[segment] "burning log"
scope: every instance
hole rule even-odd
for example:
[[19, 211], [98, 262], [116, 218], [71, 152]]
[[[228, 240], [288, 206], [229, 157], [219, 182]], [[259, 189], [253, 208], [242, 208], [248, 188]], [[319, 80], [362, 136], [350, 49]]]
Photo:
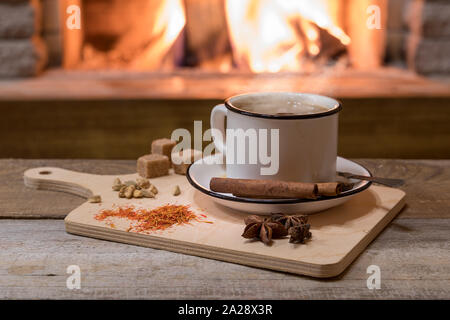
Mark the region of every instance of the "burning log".
[[66, 27], [66, 11], [69, 6], [74, 5], [82, 8], [82, 0], [64, 0], [59, 3], [59, 14], [62, 28], [61, 29], [63, 33], [63, 57], [62, 59], [64, 68], [71, 69], [77, 67], [81, 59], [82, 50], [84, 38], [83, 30], [79, 30], [75, 29], [71, 30]]
[[[348, 49], [351, 63], [353, 67], [360, 69], [375, 69], [382, 66], [386, 48], [386, 32], [387, 10], [387, 0], [353, 0], [347, 2], [346, 15], [347, 28], [351, 41]], [[380, 23], [379, 28], [372, 28], [370, 21], [372, 15], [374, 19], [378, 19], [379, 12]], [[376, 10], [372, 12], [369, 10], [371, 5]]]
[[227, 23], [225, 17], [225, 0], [211, 0], [207, 1], [201, 0], [184, 0], [186, 15], [186, 56], [185, 60], [187, 65], [194, 66], [204, 69], [210, 69], [224, 71], [229, 71], [231, 67], [231, 50], [227, 28]]
[[126, 1], [114, 0], [106, 2], [99, 0], [84, 1], [86, 16], [84, 58], [82, 67], [93, 68], [118, 68], [125, 67], [140, 70], [172, 69], [180, 63], [183, 53], [183, 32], [185, 24], [185, 14], [182, 0], [148, 1]]
[[[328, 11], [328, 2], [324, 0], [312, 1], [292, 1], [276, 2], [268, 0], [226, 0], [226, 11], [230, 37], [232, 44], [234, 61], [238, 68], [255, 72], [304, 71], [306, 66], [311, 60], [315, 60], [322, 53], [322, 58], [325, 54], [333, 54], [341, 49], [351, 41], [343, 30], [334, 23]], [[340, 44], [337, 50], [322, 51], [323, 45], [321, 35], [327, 34], [327, 37], [334, 37]]]

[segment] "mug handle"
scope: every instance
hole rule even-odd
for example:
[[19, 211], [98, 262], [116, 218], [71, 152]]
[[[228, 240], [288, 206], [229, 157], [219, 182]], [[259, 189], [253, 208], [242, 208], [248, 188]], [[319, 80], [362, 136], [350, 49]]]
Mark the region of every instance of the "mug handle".
[[[216, 149], [221, 153], [225, 155], [226, 151], [226, 145], [224, 139], [226, 137], [225, 126], [225, 119], [228, 111], [224, 104], [220, 104], [215, 106], [212, 110], [210, 120], [211, 127], [212, 131], [211, 133]], [[220, 132], [221, 136], [216, 134]]]

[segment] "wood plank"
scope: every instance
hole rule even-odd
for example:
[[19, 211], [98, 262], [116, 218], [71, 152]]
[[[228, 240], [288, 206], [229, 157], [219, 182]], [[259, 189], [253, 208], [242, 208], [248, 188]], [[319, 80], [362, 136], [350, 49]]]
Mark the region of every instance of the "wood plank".
[[[82, 172], [101, 174], [125, 174], [135, 172], [135, 161], [125, 160], [51, 160], [0, 159], [0, 218], [63, 218], [72, 210], [82, 204], [85, 200], [79, 197], [57, 192], [37, 190], [26, 188], [23, 183], [23, 172], [27, 169], [42, 166], [54, 166]], [[413, 218], [450, 218], [450, 164], [450, 160], [417, 160], [359, 159], [357, 161], [371, 170], [374, 175], [405, 179], [406, 184], [400, 188], [406, 192], [406, 201], [407, 205], [395, 220]]]
[[[193, 120], [202, 120], [204, 130], [209, 128], [211, 108], [221, 100], [141, 100], [69, 101], [0, 101], [0, 158], [62, 158], [135, 159], [149, 150], [149, 145], [152, 140], [170, 136], [173, 130], [184, 127], [193, 133]], [[342, 99], [343, 109], [339, 117], [339, 155], [349, 158], [410, 158], [417, 159], [430, 158], [435, 159], [450, 158], [450, 98]]]
[[336, 70], [332, 68], [312, 74], [285, 73], [269, 74], [253, 74], [237, 72], [223, 73], [196, 72], [189, 69], [176, 71], [172, 73], [108, 71], [63, 71], [59, 69], [47, 72], [43, 76], [30, 79], [0, 81], [0, 100], [32, 100], [41, 99], [50, 100], [54, 99], [59, 100], [73, 99], [77, 100], [104, 99], [223, 99], [236, 94], [255, 91], [291, 91], [317, 93], [339, 98], [386, 97], [450, 97], [450, 83], [439, 82], [417, 76], [413, 73], [399, 69], [391, 68], [380, 68], [369, 72], [349, 69], [343, 70]]
[[[76, 14], [73, 12], [67, 13], [68, 7], [74, 5], [81, 9], [82, 1], [80, 0], [64, 0], [59, 2], [59, 16], [62, 32], [62, 63], [65, 69], [70, 69], [75, 68], [79, 62], [81, 57], [81, 52], [83, 43], [84, 33], [82, 25], [80, 29], [69, 29], [67, 26], [67, 21], [71, 15]], [[83, 21], [80, 22], [83, 24]]]
[[450, 158], [450, 105], [450, 99], [410, 98], [406, 99], [360, 99], [342, 100], [343, 110], [339, 116], [339, 142], [338, 153], [346, 157], [374, 158], [445, 159]]
[[63, 12], [60, 12], [60, 1], [48, 0], [42, 0], [42, 9], [45, 13], [42, 18], [43, 18], [42, 25], [43, 30], [42, 34], [47, 46], [49, 58], [48, 66], [62, 66], [62, 58], [63, 50], [62, 46], [63, 36], [62, 28], [66, 26], [61, 23], [60, 14]]
[[397, 178], [404, 179], [406, 184], [399, 188], [406, 192], [406, 200], [407, 206], [399, 216], [399, 218], [450, 218], [450, 160], [404, 160], [370, 159], [360, 159], [358, 162], [369, 168], [374, 176]]
[[[163, 251], [80, 237], [65, 233], [63, 221], [49, 220], [0, 220], [0, 298], [5, 299], [113, 299], [117, 298], [136, 299], [281, 299], [374, 299], [448, 299], [450, 295], [450, 244], [449, 237], [450, 219], [410, 219], [395, 221], [378, 237], [344, 274], [337, 278], [326, 280], [316, 280], [311, 278], [264, 270]], [[66, 285], [66, 267], [73, 264], [80, 266], [82, 277], [80, 290], [67, 290]], [[370, 290], [366, 288], [367, 266], [375, 264], [381, 268], [381, 290]]]
[[[348, 34], [351, 39], [351, 42], [348, 47], [349, 58], [353, 66], [358, 69], [371, 70], [376, 69], [382, 66], [386, 48], [386, 26], [388, 18], [388, 0], [354, 0], [346, 2], [346, 21]], [[379, 28], [369, 28], [366, 22], [371, 21], [370, 17], [375, 13], [367, 10], [372, 5], [379, 9], [380, 24]]]
[[388, 6], [387, 11], [388, 13], [386, 37], [386, 55], [387, 60], [391, 63], [395, 63], [401, 65], [405, 59], [405, 38], [408, 32], [404, 23], [403, 19], [405, 12], [407, 0], [397, 0], [393, 1], [388, 1]]

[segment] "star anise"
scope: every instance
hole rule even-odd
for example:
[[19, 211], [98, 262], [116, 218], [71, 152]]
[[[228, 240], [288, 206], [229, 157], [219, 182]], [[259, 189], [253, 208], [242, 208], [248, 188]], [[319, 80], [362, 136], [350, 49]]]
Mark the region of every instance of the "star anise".
[[308, 217], [303, 215], [290, 215], [276, 214], [272, 214], [270, 218], [274, 221], [282, 223], [287, 230], [290, 237], [289, 242], [294, 243], [305, 243], [306, 240], [310, 239], [312, 235], [310, 231], [310, 225], [306, 223], [308, 222]]
[[294, 243], [302, 243], [302, 244], [306, 242], [306, 240], [310, 239], [312, 235], [310, 231], [309, 232], [310, 226], [309, 224], [301, 224], [289, 228], [289, 235], [291, 236], [289, 242]]
[[288, 233], [287, 229], [280, 223], [271, 220], [271, 218], [264, 218], [256, 215], [252, 215], [247, 217], [244, 221], [246, 225], [242, 237], [249, 239], [254, 238], [258, 238], [262, 241], [267, 245], [271, 244], [272, 238], [279, 238], [287, 235]]
[[284, 225], [285, 229], [288, 230], [292, 227], [295, 226], [299, 225], [306, 224], [308, 219], [307, 216], [301, 215], [292, 215], [276, 214], [272, 214], [271, 217], [272, 221], [278, 222]]

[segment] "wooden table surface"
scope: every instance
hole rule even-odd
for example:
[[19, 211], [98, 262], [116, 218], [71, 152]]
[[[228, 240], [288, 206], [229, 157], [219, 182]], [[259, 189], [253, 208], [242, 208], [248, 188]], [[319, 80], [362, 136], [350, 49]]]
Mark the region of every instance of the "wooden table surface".
[[[63, 217], [86, 200], [75, 196], [61, 193], [28, 189], [23, 185], [22, 174], [28, 168], [43, 166], [54, 166], [91, 173], [106, 174], [122, 174], [134, 172], [136, 162], [115, 160], [33, 160], [3, 159], [0, 163], [0, 299], [7, 299], [239, 299], [304, 299], [308, 298], [329, 299], [372, 299], [450, 299], [450, 160], [397, 160], [361, 159], [357, 161], [370, 169], [374, 175], [403, 178], [407, 183], [401, 188], [407, 193], [406, 206], [398, 216], [368, 247], [343, 274], [335, 278], [322, 280], [259, 269], [175, 253], [70, 235], [65, 232]], [[81, 290], [69, 290], [66, 286], [67, 275], [66, 270], [69, 265], [78, 265], [81, 270]], [[367, 289], [367, 268], [371, 265], [378, 265], [381, 271], [381, 290], [371, 290]]]

